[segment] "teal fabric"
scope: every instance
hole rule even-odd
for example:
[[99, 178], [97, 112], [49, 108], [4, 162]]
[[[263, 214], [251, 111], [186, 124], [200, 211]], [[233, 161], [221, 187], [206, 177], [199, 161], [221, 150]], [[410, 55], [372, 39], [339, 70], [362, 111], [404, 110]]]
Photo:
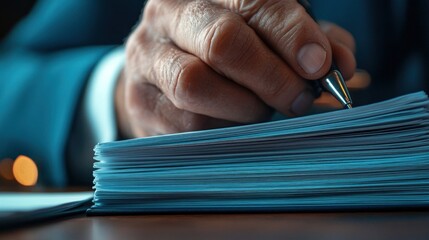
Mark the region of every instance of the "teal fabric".
[[39, 168], [39, 175], [41, 182], [50, 185], [62, 186], [67, 184], [67, 176], [65, 166], [65, 146], [81, 91], [91, 70], [100, 57], [110, 48], [106, 47], [90, 47], [68, 51], [64, 51], [49, 55], [42, 55], [31, 53], [12, 53], [4, 54], [0, 59], [1, 64], [0, 79], [0, 126], [1, 130], [0, 139], [0, 156], [14, 158], [20, 154], [27, 155], [35, 160]]
[[127, 5], [115, 0], [84, 1], [73, 1], [41, 0], [36, 5], [30, 15], [21, 22], [17, 26], [1, 44], [0, 61], [0, 159], [7, 157], [13, 158], [21, 154], [27, 155], [35, 160], [39, 170], [39, 183], [44, 185], [57, 186], [63, 186], [68, 184], [68, 180], [65, 155], [67, 142], [79, 101], [87, 80], [98, 61], [115, 45], [121, 44], [137, 20], [143, 5], [142, 1], [130, 1]]

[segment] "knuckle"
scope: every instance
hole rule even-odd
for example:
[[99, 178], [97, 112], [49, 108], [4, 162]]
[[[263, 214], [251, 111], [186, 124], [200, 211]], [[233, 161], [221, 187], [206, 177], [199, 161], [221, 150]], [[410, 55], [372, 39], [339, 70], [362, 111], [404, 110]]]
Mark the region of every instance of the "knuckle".
[[136, 54], [137, 54], [138, 50], [143, 46], [146, 41], [147, 35], [145, 30], [143, 29], [136, 32], [132, 33], [127, 40], [125, 44], [126, 55], [128, 56], [132, 56]]
[[131, 63], [135, 62], [134, 59], [136, 58], [137, 48], [137, 41], [135, 35], [136, 34], [131, 34], [129, 38], [127, 40], [125, 44], [125, 54], [128, 64]]
[[157, 1], [149, 0], [143, 10], [143, 15], [144, 19], [154, 19], [157, 13], [159, 0]]
[[161, 14], [166, 10], [164, 9], [169, 9], [174, 5], [176, 1], [168, 0], [148, 0], [144, 6], [143, 11], [142, 19], [145, 21], [145, 20], [154, 21], [159, 20], [159, 15], [163, 15]]
[[[300, 13], [295, 14], [291, 14], [294, 16], [291, 16], [288, 22], [281, 31], [278, 31], [280, 35], [278, 36], [279, 38], [278, 42], [282, 44], [284, 49], [295, 49], [297, 46], [297, 44], [302, 44], [303, 39], [302, 38], [309, 33], [308, 32], [306, 21], [302, 19]], [[297, 9], [295, 11], [299, 12], [304, 10]]]
[[241, 40], [246, 39], [242, 37], [243, 31], [243, 27], [241, 22], [235, 14], [225, 14], [219, 18], [208, 30], [203, 43], [202, 49], [205, 49], [204, 57], [209, 63], [218, 64], [228, 63], [237, 59], [237, 53], [236, 49], [242, 44]]
[[201, 91], [203, 86], [201, 86], [199, 79], [201, 68], [201, 63], [195, 60], [193, 61], [188, 61], [184, 62], [179, 65], [179, 69], [176, 74], [173, 89], [173, 103], [177, 108], [186, 110], [191, 111], [195, 108], [199, 101], [201, 97]]
[[125, 66], [126, 70], [135, 73], [139, 72], [138, 69], [138, 63], [140, 60], [141, 48], [139, 43], [136, 39], [135, 35], [133, 33], [127, 41], [125, 45], [125, 56], [127, 64]]
[[234, 0], [236, 1], [232, 1], [231, 6], [232, 4], [231, 8], [232, 10], [237, 12], [245, 18], [243, 19], [249, 20], [249, 18], [253, 16], [256, 12], [258, 12], [261, 8], [266, 2], [266, 0]]
[[256, 13], [249, 19], [248, 24], [253, 27], [259, 29], [263, 35], [268, 36], [266, 40], [278, 50], [278, 51], [291, 53], [295, 51], [303, 42], [308, 40], [308, 36], [313, 36], [314, 34], [311, 22], [304, 8], [302, 7], [294, 1], [283, 1], [267, 0], [260, 7]]
[[149, 34], [144, 27], [135, 32], [130, 35], [125, 44], [125, 54], [126, 62], [125, 67], [135, 73], [137, 73], [140, 75], [145, 75], [143, 69], [147, 68], [146, 60], [151, 54], [152, 56], [150, 47], [148, 47], [152, 45]]

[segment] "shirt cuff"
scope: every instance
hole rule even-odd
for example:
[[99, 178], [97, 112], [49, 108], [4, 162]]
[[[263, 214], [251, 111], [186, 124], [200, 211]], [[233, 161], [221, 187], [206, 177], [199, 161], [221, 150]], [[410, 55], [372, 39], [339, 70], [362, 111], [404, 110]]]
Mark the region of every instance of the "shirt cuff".
[[117, 137], [117, 130], [115, 110], [115, 92], [117, 80], [125, 62], [125, 55], [123, 47], [118, 47], [106, 55], [98, 64], [89, 80], [84, 99], [84, 113], [86, 116], [88, 128], [91, 133], [89, 133], [96, 142], [106, 142], [115, 140]]

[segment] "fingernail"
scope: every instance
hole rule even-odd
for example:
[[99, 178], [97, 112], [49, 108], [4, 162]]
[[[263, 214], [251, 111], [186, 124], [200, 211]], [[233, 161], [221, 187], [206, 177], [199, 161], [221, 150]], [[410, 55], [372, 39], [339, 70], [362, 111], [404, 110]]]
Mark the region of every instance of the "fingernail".
[[314, 99], [314, 98], [313, 94], [308, 91], [304, 91], [296, 98], [292, 104], [291, 108], [291, 112], [296, 115], [302, 115], [306, 113], [311, 107], [313, 103]]
[[305, 72], [309, 74], [313, 74], [320, 70], [320, 69], [323, 65], [326, 59], [326, 52], [320, 45], [315, 43], [310, 43], [312, 44], [307, 44], [302, 47], [299, 51], [297, 56], [297, 60], [299, 64], [304, 70]]

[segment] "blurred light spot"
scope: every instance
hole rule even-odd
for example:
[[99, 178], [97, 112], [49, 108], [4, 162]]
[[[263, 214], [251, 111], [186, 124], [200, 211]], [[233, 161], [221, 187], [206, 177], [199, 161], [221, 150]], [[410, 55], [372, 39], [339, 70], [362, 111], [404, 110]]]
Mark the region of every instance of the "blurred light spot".
[[5, 179], [8, 180], [14, 180], [14, 178], [12, 169], [13, 163], [13, 159], [9, 158], [5, 158], [0, 161], [0, 176]]
[[26, 156], [22, 155], [21, 155], [16, 158], [16, 159], [13, 165], [13, 174], [15, 178], [21, 185], [28, 186], [32, 186], [36, 184], [38, 177], [38, 170], [36, 165], [32, 159]]

